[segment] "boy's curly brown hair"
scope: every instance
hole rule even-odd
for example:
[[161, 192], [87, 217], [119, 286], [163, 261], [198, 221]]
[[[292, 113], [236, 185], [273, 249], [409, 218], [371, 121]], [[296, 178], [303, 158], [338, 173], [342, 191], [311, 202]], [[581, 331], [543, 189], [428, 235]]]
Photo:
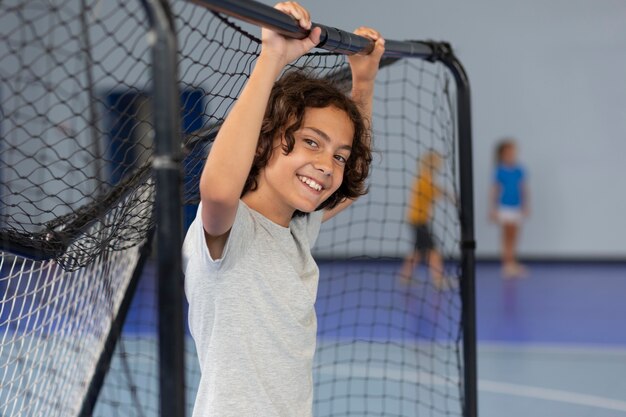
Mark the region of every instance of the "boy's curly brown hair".
[[[351, 152], [344, 169], [342, 185], [325, 201], [315, 210], [332, 209], [347, 198], [356, 198], [367, 193], [365, 181], [369, 173], [369, 168], [372, 158], [370, 144], [370, 134], [366, 121], [353, 100], [347, 96], [331, 81], [312, 77], [300, 71], [292, 71], [285, 74], [274, 84], [263, 120], [255, 157], [249, 174], [242, 192], [242, 196], [258, 187], [257, 178], [261, 171], [268, 163], [273, 151], [274, 139], [284, 134], [286, 142], [282, 147], [285, 156], [293, 150], [295, 143], [294, 133], [301, 128], [306, 108], [323, 108], [331, 106], [344, 111], [353, 124], [354, 134]], [[296, 215], [302, 214], [296, 211]]]

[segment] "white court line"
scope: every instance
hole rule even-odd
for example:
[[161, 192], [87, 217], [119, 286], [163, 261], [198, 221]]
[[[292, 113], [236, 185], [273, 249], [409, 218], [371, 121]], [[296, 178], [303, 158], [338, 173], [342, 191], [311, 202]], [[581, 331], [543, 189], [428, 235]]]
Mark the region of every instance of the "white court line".
[[626, 347], [611, 345], [589, 344], [579, 344], [573, 345], [569, 344], [547, 343], [522, 343], [482, 342], [478, 344], [478, 353], [506, 352], [523, 353], [534, 353], [557, 354], [561, 355], [566, 354], [592, 355], [613, 356], [626, 356]]
[[[626, 401], [569, 391], [480, 379], [478, 383], [478, 391], [552, 401], [583, 406], [626, 412]], [[428, 372], [420, 372], [398, 369], [388, 369], [377, 367], [370, 367], [343, 365], [316, 367], [314, 371], [317, 374], [342, 377], [378, 378], [434, 386], [458, 386], [458, 379]], [[524, 345], [530, 351], [548, 353], [564, 353], [562, 352], [581, 354], [612, 354], [621, 356], [625, 354], [625, 350], [611, 346], [601, 346], [597, 345], [569, 347], [560, 345], [542, 344]], [[518, 345], [500, 344], [495, 343], [485, 344], [480, 343], [478, 350], [482, 347], [489, 351], [526, 350]]]
[[[622, 401], [603, 397], [561, 390], [545, 388], [480, 379], [478, 383], [479, 391], [560, 402], [571, 404], [626, 412], [626, 401]], [[447, 378], [428, 372], [413, 372], [399, 369], [367, 368], [356, 366], [345, 366], [331, 366], [320, 368], [317, 371], [323, 374], [346, 377], [375, 378], [422, 384], [445, 386], [456, 386], [458, 383], [456, 378]]]
[[567, 391], [515, 384], [480, 379], [478, 386], [479, 390], [495, 393], [561, 402], [592, 407], [626, 412], [626, 401], [617, 400], [591, 395]]

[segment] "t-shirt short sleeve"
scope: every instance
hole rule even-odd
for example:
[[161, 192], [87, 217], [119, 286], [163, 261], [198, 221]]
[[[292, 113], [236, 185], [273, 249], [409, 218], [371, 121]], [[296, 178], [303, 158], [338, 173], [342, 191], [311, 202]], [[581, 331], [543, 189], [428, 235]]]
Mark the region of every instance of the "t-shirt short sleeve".
[[296, 227], [302, 229], [306, 236], [311, 249], [313, 247], [318, 237], [322, 221], [323, 220], [324, 210], [319, 210], [300, 217], [292, 220], [293, 227]]
[[237, 254], [246, 250], [247, 244], [253, 236], [254, 232], [254, 227], [253, 222], [249, 208], [240, 200], [234, 222], [229, 233], [221, 258], [215, 259], [211, 256], [206, 242], [201, 213], [202, 205], [200, 202], [195, 218], [190, 226], [184, 241], [183, 250], [183, 268], [187, 271], [188, 264], [192, 256], [205, 267], [211, 270], [222, 270], [226, 268], [230, 268], [235, 263]]

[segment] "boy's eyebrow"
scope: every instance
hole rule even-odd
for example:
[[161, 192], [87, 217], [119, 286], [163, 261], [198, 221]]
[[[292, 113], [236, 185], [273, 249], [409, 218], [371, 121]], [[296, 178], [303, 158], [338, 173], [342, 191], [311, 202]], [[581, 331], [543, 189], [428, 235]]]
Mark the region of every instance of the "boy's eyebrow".
[[[314, 127], [306, 127], [304, 128], [309, 129], [315, 132], [325, 141], [329, 143], [331, 142], [331, 140], [329, 136], [323, 131]], [[345, 149], [351, 152], [352, 148], [352, 147], [348, 145], [343, 145], [338, 148], [340, 149]]]

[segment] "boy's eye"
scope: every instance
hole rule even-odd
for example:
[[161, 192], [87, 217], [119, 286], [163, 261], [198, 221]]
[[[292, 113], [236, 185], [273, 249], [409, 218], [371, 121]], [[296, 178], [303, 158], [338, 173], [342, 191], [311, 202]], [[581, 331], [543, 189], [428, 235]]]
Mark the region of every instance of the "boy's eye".
[[348, 159], [341, 155], [335, 155], [335, 159], [339, 162], [343, 164], [346, 164]]
[[303, 140], [306, 144], [311, 146], [314, 147], [318, 147], [318, 144], [313, 140], [308, 138], [304, 138]]

